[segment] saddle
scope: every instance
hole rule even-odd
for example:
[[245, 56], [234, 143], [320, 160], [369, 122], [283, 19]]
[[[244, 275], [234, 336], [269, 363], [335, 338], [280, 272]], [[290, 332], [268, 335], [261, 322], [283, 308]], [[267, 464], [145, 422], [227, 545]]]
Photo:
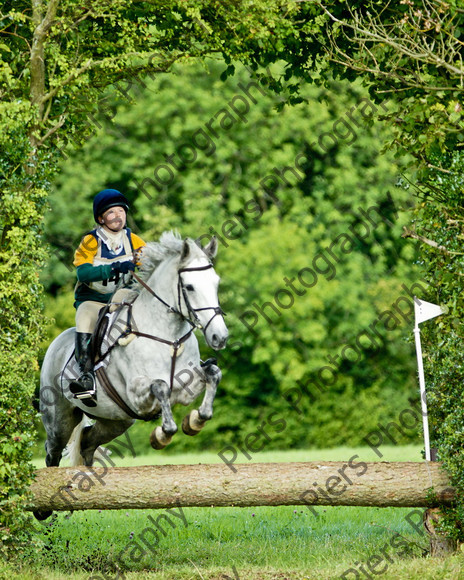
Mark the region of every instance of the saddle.
[[[113, 348], [117, 345], [125, 346], [131, 342], [136, 336], [131, 333], [130, 314], [130, 309], [128, 303], [121, 303], [116, 305], [113, 303], [109, 303], [100, 310], [96, 325], [91, 339], [92, 345], [92, 351], [96, 371], [101, 365], [106, 367], [109, 362], [109, 356]], [[122, 310], [127, 307], [127, 320], [125, 323], [120, 315]]]
[[[94, 366], [95, 374], [106, 393], [116, 404], [132, 418], [147, 421], [158, 419], [161, 414], [159, 411], [149, 416], [142, 416], [134, 412], [127, 404], [114, 387], [108, 377], [105, 369], [109, 362], [112, 349], [118, 345], [125, 346], [131, 342], [136, 336], [132, 331], [131, 319], [131, 304], [127, 302], [123, 302], [119, 304], [110, 303], [100, 310], [94, 332], [92, 336], [92, 351], [95, 363]], [[127, 308], [127, 317], [126, 322], [120, 315], [124, 308]]]

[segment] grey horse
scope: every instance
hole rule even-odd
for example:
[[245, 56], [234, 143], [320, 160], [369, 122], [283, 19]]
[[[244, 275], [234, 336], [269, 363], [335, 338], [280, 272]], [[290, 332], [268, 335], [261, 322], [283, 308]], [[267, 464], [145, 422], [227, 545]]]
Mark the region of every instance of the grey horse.
[[[46, 444], [46, 466], [59, 466], [64, 447], [72, 448], [71, 464], [91, 466], [97, 448], [124, 433], [138, 418], [149, 419], [162, 415], [162, 424], [156, 427], [151, 436], [152, 447], [159, 449], [165, 447], [178, 429], [170, 408], [175, 404], [189, 405], [204, 391], [204, 396], [200, 406], [185, 417], [182, 425], [184, 432], [190, 435], [196, 434], [212, 416], [214, 399], [221, 374], [214, 358], [201, 364], [198, 342], [193, 329], [201, 328], [208, 345], [218, 351], [226, 346], [228, 332], [218, 300], [219, 277], [210, 263], [217, 253], [217, 241], [213, 238], [204, 249], [190, 239], [183, 240], [175, 233], [165, 232], [158, 243], [148, 243], [142, 254], [139, 279], [130, 290], [119, 291], [123, 305], [111, 323], [111, 329], [119, 329], [116, 335], [120, 343], [109, 341], [106, 373], [109, 380], [132, 412], [132, 417], [111, 399], [97, 380], [98, 404], [90, 409], [73, 397], [68, 385], [78, 372], [73, 357], [75, 328], [68, 329], [54, 340], [47, 351], [42, 365], [40, 395], [40, 410], [47, 435]], [[90, 424], [87, 415], [91, 414], [94, 423]]]

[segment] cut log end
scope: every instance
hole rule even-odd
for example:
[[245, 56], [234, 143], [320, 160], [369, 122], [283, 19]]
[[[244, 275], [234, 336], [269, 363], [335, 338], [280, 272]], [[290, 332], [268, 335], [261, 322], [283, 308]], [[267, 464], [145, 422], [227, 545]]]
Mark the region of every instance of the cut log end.
[[433, 557], [444, 557], [456, 552], [458, 548], [458, 543], [456, 539], [444, 536], [437, 529], [442, 518], [442, 514], [440, 508], [429, 508], [424, 513], [424, 526], [429, 535], [430, 551], [430, 555]]

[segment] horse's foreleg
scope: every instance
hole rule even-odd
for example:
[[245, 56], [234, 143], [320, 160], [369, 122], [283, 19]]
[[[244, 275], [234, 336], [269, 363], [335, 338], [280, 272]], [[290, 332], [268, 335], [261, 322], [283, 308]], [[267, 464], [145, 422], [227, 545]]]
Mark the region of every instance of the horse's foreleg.
[[222, 377], [222, 373], [219, 367], [215, 364], [215, 360], [213, 359], [214, 362], [207, 361], [202, 367], [208, 379], [206, 385], [205, 394], [202, 403], [198, 409], [198, 413], [200, 420], [204, 421], [212, 419], [213, 413], [213, 405], [218, 385]]
[[150, 437], [150, 442], [153, 448], [157, 449], [161, 449], [170, 443], [172, 437], [177, 431], [177, 426], [173, 417], [170, 402], [170, 390], [168, 384], [163, 380], [155, 380], [150, 387], [151, 391], [159, 402], [161, 407], [162, 417], [162, 425], [157, 427], [152, 433]]
[[222, 377], [221, 369], [215, 364], [216, 360], [212, 359], [203, 364], [202, 368], [206, 376], [206, 381], [205, 394], [201, 405], [198, 410], [194, 410], [185, 417], [182, 424], [182, 428], [185, 434], [195, 436], [204, 426], [207, 420], [211, 419], [213, 415], [213, 404], [217, 390], [217, 387]]

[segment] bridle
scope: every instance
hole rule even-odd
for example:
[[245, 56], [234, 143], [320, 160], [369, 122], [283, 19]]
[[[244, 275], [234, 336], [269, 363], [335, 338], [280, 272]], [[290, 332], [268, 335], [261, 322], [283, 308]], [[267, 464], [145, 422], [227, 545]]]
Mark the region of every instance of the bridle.
[[[108, 349], [103, 358], [105, 358], [113, 348], [117, 345], [119, 340], [130, 335], [146, 338], [171, 346], [172, 351], [171, 356], [170, 391], [172, 392], [175, 373], [175, 369], [178, 352], [184, 342], [186, 342], [193, 332], [195, 328], [202, 328], [204, 333], [208, 327], [216, 316], [220, 315], [224, 316], [226, 315], [220, 306], [213, 307], [193, 308], [189, 300], [181, 275], [183, 272], [198, 271], [203, 271], [214, 267], [210, 262], [208, 265], [200, 267], [182, 268], [178, 270], [177, 293], [177, 309], [170, 305], [163, 299], [138, 275], [132, 272], [132, 277], [146, 290], [166, 307], [168, 311], [180, 315], [184, 320], [190, 324], [189, 330], [179, 338], [174, 340], [168, 340], [164, 338], [138, 331], [132, 327], [133, 316], [132, 310], [135, 300], [131, 302], [122, 302], [120, 306], [128, 308], [126, 328], [112, 345]], [[212, 310], [213, 314], [205, 326], [202, 325], [196, 312]], [[142, 419], [146, 418], [136, 415], [122, 400], [123, 407], [120, 402], [116, 401], [131, 417]], [[182, 309], [181, 296], [183, 297], [187, 310], [187, 316], [183, 313]], [[108, 379], [104, 382], [108, 383]]]
[[[215, 317], [218, 315], [226, 316], [226, 313], [222, 309], [220, 305], [216, 307], [206, 307], [194, 309], [191, 305], [181, 275], [183, 272], [202, 271], [212, 268], [213, 266], [210, 262], [208, 265], [200, 267], [182, 268], [178, 270], [178, 281], [177, 285], [178, 305], [179, 312], [190, 324], [194, 324], [195, 328], [202, 329], [204, 333]], [[214, 314], [209, 320], [204, 328], [203, 327], [196, 313], [198, 312], [207, 310], [213, 310]], [[181, 305], [181, 292], [188, 311], [188, 317], [183, 315]]]
[[[208, 265], [199, 267], [182, 268], [178, 270], [177, 291], [177, 309], [170, 305], [164, 300], [134, 272], [132, 272], [133, 278], [146, 290], [159, 301], [171, 312], [179, 315], [193, 327], [189, 331], [189, 336], [194, 328], [202, 329], [204, 333], [217, 315], [227, 316], [220, 306], [214, 307], [193, 308], [191, 304], [184, 284], [181, 275], [183, 272], [204, 271], [214, 267], [210, 262]], [[205, 326], [202, 325], [196, 312], [212, 310], [214, 313]], [[182, 311], [181, 297], [183, 297], [187, 310], [187, 316]]]

